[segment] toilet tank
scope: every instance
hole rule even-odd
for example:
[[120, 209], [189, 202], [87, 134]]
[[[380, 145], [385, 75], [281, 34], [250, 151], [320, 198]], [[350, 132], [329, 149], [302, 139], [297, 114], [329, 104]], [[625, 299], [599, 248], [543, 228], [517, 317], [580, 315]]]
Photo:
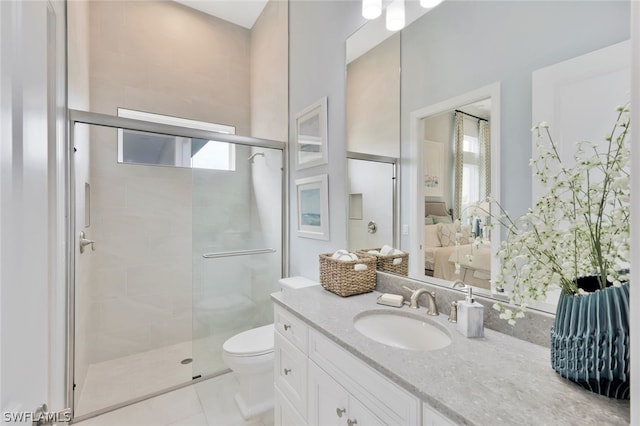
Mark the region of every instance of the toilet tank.
[[321, 284], [320, 283], [301, 276], [295, 276], [293, 277], [283, 278], [279, 280], [280, 288], [281, 292], [285, 292], [290, 289], [297, 289], [317, 285]]

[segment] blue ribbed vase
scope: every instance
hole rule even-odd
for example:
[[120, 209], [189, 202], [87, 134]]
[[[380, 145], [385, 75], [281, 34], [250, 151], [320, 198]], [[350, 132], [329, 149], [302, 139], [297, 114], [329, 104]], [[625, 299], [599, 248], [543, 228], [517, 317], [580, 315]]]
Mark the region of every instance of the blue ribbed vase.
[[616, 399], [630, 399], [629, 360], [629, 284], [626, 283], [619, 287], [609, 287], [586, 295], [576, 296], [561, 293], [557, 309], [554, 325], [551, 331], [551, 362], [553, 369], [565, 378], [579, 384], [590, 391]]

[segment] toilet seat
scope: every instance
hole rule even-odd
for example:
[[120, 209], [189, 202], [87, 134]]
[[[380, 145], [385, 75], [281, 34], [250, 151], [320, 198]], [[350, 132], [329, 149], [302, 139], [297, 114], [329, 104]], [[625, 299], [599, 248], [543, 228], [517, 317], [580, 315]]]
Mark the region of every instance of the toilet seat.
[[274, 352], [274, 327], [272, 323], [264, 326], [245, 331], [234, 336], [227, 340], [223, 345], [223, 351], [228, 355], [235, 357], [253, 357], [268, 354]]

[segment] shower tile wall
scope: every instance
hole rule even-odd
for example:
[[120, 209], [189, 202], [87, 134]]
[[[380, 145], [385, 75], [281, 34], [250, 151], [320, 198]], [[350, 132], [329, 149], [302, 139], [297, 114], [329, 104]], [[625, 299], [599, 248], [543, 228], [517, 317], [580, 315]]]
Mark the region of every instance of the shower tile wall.
[[[92, 207], [96, 245], [94, 272], [91, 278], [91, 314], [87, 319], [87, 361], [91, 363], [191, 339], [192, 323], [192, 186], [191, 169], [116, 164], [116, 131], [93, 128], [92, 133]], [[89, 5], [91, 111], [116, 115], [119, 107], [235, 125], [238, 133], [249, 134], [249, 52], [250, 34], [248, 30], [171, 2], [126, 2], [92, 1]]]
[[[215, 243], [206, 248], [207, 231], [196, 232], [195, 241], [191, 241], [192, 225], [220, 221], [225, 217], [237, 218], [236, 229], [248, 211], [268, 210], [250, 218], [253, 229], [279, 215], [279, 198], [266, 191], [266, 183], [279, 178], [279, 170], [269, 178], [252, 177], [254, 184], [262, 186], [245, 195], [248, 205], [239, 203], [236, 209], [224, 209], [213, 201], [211, 211], [192, 218], [190, 202], [193, 194], [191, 170], [160, 167], [116, 165], [115, 131], [93, 129], [91, 145], [105, 141], [109, 132], [109, 143], [101, 144], [91, 155], [92, 224], [88, 237], [96, 240], [96, 251], [85, 256], [85, 272], [76, 283], [76, 390], [79, 395], [89, 363], [204, 335], [207, 330], [197, 326], [192, 337], [192, 295], [198, 300], [209, 292], [202, 280], [203, 267], [192, 264], [191, 255], [202, 255], [201, 249], [215, 249]], [[76, 108], [115, 115], [120, 107], [234, 125], [238, 134], [281, 140], [287, 139], [288, 124], [287, 2], [270, 1], [253, 29], [249, 30], [193, 10], [174, 2], [118, 2], [96, 0], [86, 3], [86, 23], [72, 13], [80, 6], [73, 1], [70, 25], [87, 41], [88, 64], [83, 65], [71, 57], [74, 79], [70, 86], [86, 77], [88, 88], [82, 91], [90, 100], [90, 105]], [[230, 263], [229, 270], [241, 271], [235, 280], [222, 280], [224, 273], [217, 276], [228, 285], [247, 286], [242, 291], [253, 292], [255, 298], [267, 300], [276, 283], [262, 275], [259, 259]], [[265, 246], [280, 247], [280, 228], [266, 231], [263, 238]], [[196, 203], [206, 203], [207, 197], [197, 192]], [[253, 172], [266, 164], [260, 157]], [[241, 162], [251, 154], [242, 152], [237, 157]], [[243, 277], [259, 277], [253, 284]], [[272, 315], [269, 309], [259, 308], [267, 316]], [[199, 183], [206, 189], [206, 179], [199, 175], [203, 181]], [[262, 287], [266, 279], [271, 286]]]
[[[179, 168], [120, 164], [116, 162], [116, 130], [93, 128], [92, 133], [92, 236], [96, 241], [90, 280], [91, 308], [86, 319], [88, 358], [94, 363], [174, 344], [192, 339], [192, 300], [220, 300], [229, 295], [243, 294], [253, 301], [252, 278], [258, 277], [255, 286], [264, 289], [257, 299], [268, 299], [268, 293], [274, 290], [274, 283], [260, 282], [264, 260], [247, 257], [217, 259], [202, 259], [202, 253], [265, 247], [269, 240], [278, 247], [279, 236], [269, 234], [280, 230], [273, 229], [255, 233], [262, 226], [260, 218], [252, 218], [256, 203], [252, 198], [247, 147], [236, 147], [237, 167], [235, 172], [192, 170]], [[212, 329], [206, 320], [196, 321], [195, 338], [204, 337], [221, 330]], [[239, 321], [234, 327], [246, 327], [263, 320], [253, 311], [246, 324]], [[262, 191], [267, 198], [274, 199], [273, 186]]]
[[117, 131], [113, 129], [93, 128], [91, 158], [93, 237], [96, 243], [91, 275], [92, 306], [91, 310], [92, 332], [87, 338], [87, 344], [90, 349], [89, 359], [95, 363], [191, 339], [191, 208], [191, 171], [187, 169], [121, 164], [117, 164]]

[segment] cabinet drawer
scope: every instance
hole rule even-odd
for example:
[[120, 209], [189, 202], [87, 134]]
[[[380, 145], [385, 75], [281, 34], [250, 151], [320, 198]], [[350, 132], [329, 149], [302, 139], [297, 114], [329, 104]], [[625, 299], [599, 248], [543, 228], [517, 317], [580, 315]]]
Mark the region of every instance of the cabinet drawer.
[[307, 353], [308, 337], [308, 325], [304, 322], [283, 308], [275, 305], [274, 320], [274, 326], [277, 331], [305, 354]]
[[384, 423], [392, 425], [415, 425], [419, 423], [422, 407], [421, 401], [415, 396], [406, 391], [379, 373], [326, 337], [315, 330], [309, 329], [309, 358], [334, 378], [340, 378], [340, 384], [351, 394], [357, 397], [363, 405], [369, 408], [375, 416], [379, 417]]
[[307, 356], [298, 349], [279, 333], [275, 333], [275, 369], [274, 374], [276, 386], [280, 391], [291, 403], [305, 420], [307, 416]]

